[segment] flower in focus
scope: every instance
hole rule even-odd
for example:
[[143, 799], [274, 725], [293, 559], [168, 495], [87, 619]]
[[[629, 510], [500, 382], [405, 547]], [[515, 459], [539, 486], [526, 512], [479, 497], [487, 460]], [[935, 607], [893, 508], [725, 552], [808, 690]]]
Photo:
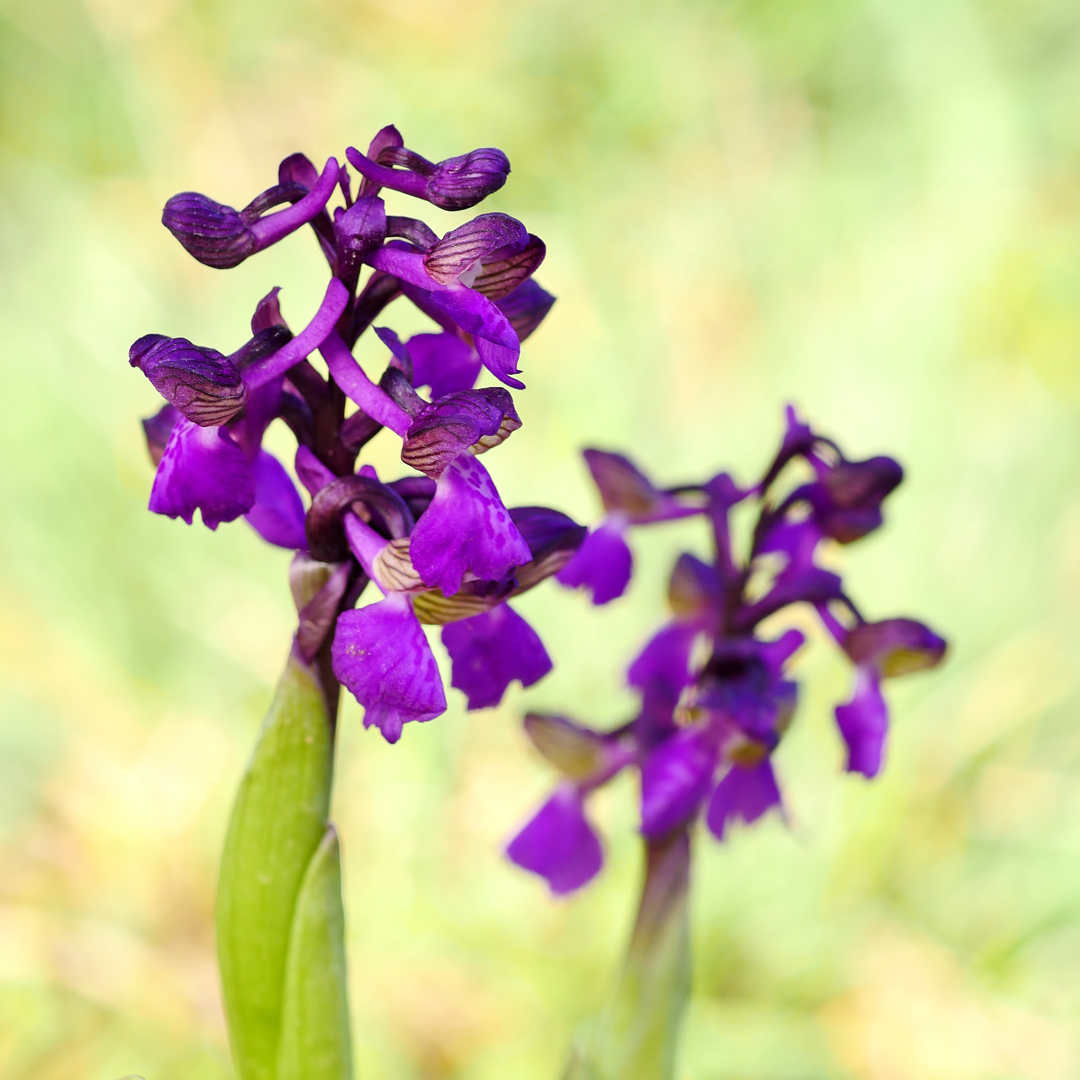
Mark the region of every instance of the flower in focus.
[[[446, 709], [445, 690], [422, 624], [440, 625], [452, 665], [452, 681], [474, 709], [496, 705], [513, 681], [532, 686], [552, 665], [538, 635], [505, 601], [561, 570], [581, 545], [586, 531], [557, 511], [536, 507], [507, 509], [480, 457], [521, 426], [511, 394], [500, 388], [473, 388], [483, 366], [516, 389], [520, 343], [535, 331], [555, 301], [531, 277], [545, 256], [544, 243], [516, 219], [501, 213], [480, 214], [439, 238], [422, 220], [387, 214], [382, 189], [413, 195], [443, 209], [467, 210], [504, 185], [511, 167], [502, 151], [483, 148], [434, 164], [404, 146], [392, 125], [377, 133], [365, 156], [350, 148], [347, 156], [361, 174], [355, 193], [349, 172], [332, 157], [321, 172], [301, 153], [281, 161], [276, 182], [240, 211], [189, 191], [168, 200], [161, 220], [190, 255], [209, 267], [227, 269], [310, 225], [331, 274], [323, 301], [305, 327], [294, 335], [285, 322], [275, 288], [257, 305], [248, 342], [230, 354], [177, 337], [147, 334], [133, 344], [128, 357], [166, 401], [143, 427], [156, 472], [150, 510], [191, 523], [197, 510], [209, 529], [243, 516], [266, 541], [295, 551], [293, 577], [321, 583], [313, 590], [303, 587], [296, 647], [307, 661], [320, 655], [365, 708], [364, 722], [394, 742], [407, 722], [430, 720]], [[402, 342], [388, 326], [375, 331], [391, 351], [387, 367], [374, 382], [352, 355], [356, 341], [401, 296], [434, 321], [433, 329]], [[386, 484], [356, 458], [367, 442], [385, 427], [401, 438], [403, 464], [414, 471]], [[298, 442], [294, 470], [309, 498], [307, 506], [285, 466], [261, 445], [269, 426], [280, 419]], [[372, 582], [383, 599], [355, 606]], [[319, 353], [328, 372], [322, 375], [309, 359]]]

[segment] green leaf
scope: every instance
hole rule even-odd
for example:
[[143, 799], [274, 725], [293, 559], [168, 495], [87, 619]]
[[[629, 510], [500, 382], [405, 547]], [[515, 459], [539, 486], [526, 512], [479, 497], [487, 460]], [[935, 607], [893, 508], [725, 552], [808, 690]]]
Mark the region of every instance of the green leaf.
[[276, 1080], [288, 943], [301, 882], [326, 829], [332, 774], [332, 733], [320, 687], [310, 670], [293, 654], [286, 666], [247, 772], [243, 778], [230, 821], [221, 868], [216, 911], [218, 953], [226, 1013], [235, 1064], [242, 1080]]
[[330, 826], [309, 865], [298, 898], [291, 932], [285, 982], [281, 1046], [278, 1061], [278, 1080], [351, 1080], [352, 1068], [344, 943], [344, 916], [341, 891], [340, 851], [336, 831]]

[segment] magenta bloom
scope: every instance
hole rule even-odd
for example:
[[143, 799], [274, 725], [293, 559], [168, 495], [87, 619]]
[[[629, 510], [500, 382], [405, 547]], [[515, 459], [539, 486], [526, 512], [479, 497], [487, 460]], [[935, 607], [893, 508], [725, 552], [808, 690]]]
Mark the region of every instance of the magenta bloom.
[[[668, 595], [673, 619], [653, 636], [627, 670], [627, 682], [640, 694], [637, 715], [611, 733], [593, 732], [563, 719], [536, 745], [565, 777], [554, 797], [508, 848], [510, 859], [545, 878], [556, 893], [598, 871], [600, 846], [585, 841], [583, 799], [626, 766], [640, 771], [642, 835], [656, 841], [688, 827], [703, 813], [714, 837], [724, 841], [735, 824], [751, 825], [772, 810], [783, 811], [783, 801], [772, 760], [795, 714], [798, 689], [788, 670], [805, 637], [794, 627], [771, 639], [760, 633], [763, 621], [799, 603], [812, 607], [855, 666], [855, 689], [850, 701], [836, 707], [837, 726], [847, 750], [847, 769], [873, 778], [881, 766], [888, 730], [888, 708], [880, 686], [883, 679], [937, 665], [945, 653], [944, 639], [910, 618], [867, 622], [846, 594], [841, 578], [814, 561], [823, 543], [851, 543], [882, 525], [882, 502], [903, 476], [899, 465], [885, 456], [850, 463], [832, 441], [818, 435], [789, 409], [788, 428], [777, 455], [758, 484], [742, 489], [726, 474], [661, 491], [623, 456], [590, 450], [585, 455], [607, 514], [558, 577], [561, 583], [590, 590], [597, 604], [622, 594], [633, 570], [626, 536], [631, 528], [700, 513], [712, 527], [713, 555], [709, 562], [685, 552], [673, 566]], [[744, 553], [737, 551], [729, 521], [731, 510], [751, 498], [759, 499], [757, 520]], [[816, 478], [777, 498], [775, 487], [796, 458], [812, 469]]]
[[[129, 358], [166, 402], [143, 426], [156, 471], [149, 508], [191, 524], [197, 511], [208, 528], [243, 517], [265, 541], [298, 552], [293, 562], [300, 615], [296, 647], [309, 663], [318, 657], [365, 708], [364, 723], [396, 742], [406, 722], [431, 720], [447, 708], [443, 684], [422, 624], [440, 625], [453, 665], [453, 682], [474, 709], [496, 705], [514, 680], [530, 687], [550, 670], [552, 664], [536, 633], [504, 602], [562, 569], [580, 546], [586, 531], [553, 509], [505, 507], [480, 455], [496, 447], [522, 425], [511, 395], [502, 388], [473, 388], [483, 366], [516, 388], [521, 342], [534, 332], [555, 302], [531, 277], [544, 259], [545, 245], [518, 220], [503, 213], [480, 213], [440, 236], [419, 219], [387, 214], [382, 188], [408, 193], [443, 209], [466, 210], [505, 184], [510, 165], [501, 151], [481, 148], [434, 164], [406, 147], [391, 125], [378, 132], [364, 155], [349, 149], [360, 185], [331, 157], [321, 172], [301, 153], [281, 161], [276, 181], [240, 211], [190, 191], [167, 202], [162, 221], [189, 254], [210, 268], [227, 269], [310, 225], [330, 275], [322, 303], [296, 335], [283, 317], [278, 288], [270, 291], [255, 308], [247, 341], [231, 353], [162, 334], [145, 334], [130, 347]], [[402, 296], [433, 321], [430, 329], [403, 342], [389, 325], [375, 330], [390, 352], [384, 372], [372, 379], [352, 354], [355, 343]], [[401, 439], [401, 462], [415, 471], [387, 484], [356, 456], [384, 426]], [[262, 446], [269, 425], [281, 420], [296, 438], [295, 474], [310, 500], [306, 505], [288, 469]], [[384, 599], [357, 609], [360, 595], [373, 583]], [[308, 360], [316, 353], [326, 362], [326, 377]], [[312, 596], [309, 581], [323, 582]]]

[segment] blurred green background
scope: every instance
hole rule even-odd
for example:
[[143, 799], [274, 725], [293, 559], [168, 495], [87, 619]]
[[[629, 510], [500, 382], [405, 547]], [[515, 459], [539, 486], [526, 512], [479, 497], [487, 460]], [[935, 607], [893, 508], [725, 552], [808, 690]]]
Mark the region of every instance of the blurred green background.
[[[893, 452], [909, 469], [883, 532], [837, 557], [868, 615], [917, 614], [949, 636], [955, 648], [944, 670], [891, 685], [895, 733], [886, 776], [872, 785], [844, 775], [830, 713], [851, 675], [820, 639], [803, 652], [801, 713], [778, 758], [792, 818], [739, 833], [723, 847], [699, 836], [694, 884], [695, 989], [679, 1072], [683, 1080], [1066, 1080], [1080, 1075], [1080, 216], [1080, 8], [1062, 0], [21, 0], [0, 0], [0, 1069], [2, 1080], [189, 1080], [231, 1076], [214, 966], [210, 911], [226, 812], [292, 633], [284, 551], [267, 549], [241, 522], [212, 533], [146, 513], [151, 478], [137, 419], [156, 408], [154, 391], [125, 361], [128, 343], [150, 330], [235, 349], [256, 300], [275, 284], [294, 323], [311, 312], [326, 282], [314, 239], [302, 233], [226, 275], [194, 264], [158, 223], [167, 196], [192, 187], [239, 206], [274, 181], [278, 159], [298, 149], [321, 161], [394, 121], [410, 146], [435, 160], [488, 144], [506, 149], [515, 171], [487, 207], [517, 214], [549, 244], [539, 279], [561, 300], [523, 352], [525, 428], [487, 460], [507, 502], [545, 502], [591, 521], [598, 508], [576, 452], [585, 444], [626, 449], [664, 483], [732, 467], [745, 478], [769, 457], [790, 399], [854, 455]], [[517, 724], [525, 706], [559, 708], [600, 724], [628, 715], [620, 672], [662, 614], [666, 566], [705, 538], [693, 523], [641, 536], [632, 593], [603, 611], [550, 585], [521, 601], [558, 664], [553, 676], [495, 710], [466, 715], [456, 691], [450, 713], [388, 747], [344, 707], [335, 813], [343, 839], [358, 1076], [376, 1080], [548, 1080], [604, 996], [628, 930], [639, 867], [630, 781], [603, 794], [596, 809], [610, 839], [608, 871], [591, 891], [562, 903], [503, 861], [499, 851], [551, 782]], [[404, 332], [422, 324], [397, 304], [384, 321]], [[392, 447], [379, 438], [373, 458], [391, 467]]]

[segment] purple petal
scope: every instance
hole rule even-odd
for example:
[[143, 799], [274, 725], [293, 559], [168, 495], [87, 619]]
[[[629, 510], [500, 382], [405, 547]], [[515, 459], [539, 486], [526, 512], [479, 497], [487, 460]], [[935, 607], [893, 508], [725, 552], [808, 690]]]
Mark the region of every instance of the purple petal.
[[606, 520], [586, 538], [575, 556], [557, 575], [557, 580], [567, 588], [583, 588], [592, 593], [592, 604], [602, 605], [623, 595], [631, 579], [633, 562], [631, 552], [624, 538], [626, 526], [625, 519], [620, 515]]
[[627, 683], [645, 693], [657, 694], [668, 700], [672, 709], [691, 678], [689, 664], [691, 652], [695, 639], [700, 631], [694, 623], [676, 621], [661, 629], [648, 643], [627, 671]]
[[413, 612], [409, 597], [393, 592], [385, 599], [369, 606], [344, 612], [339, 616], [332, 651], [333, 672], [365, 709], [364, 726], [377, 726], [389, 743], [397, 742], [405, 722], [430, 720], [446, 710], [446, 700], [436, 663], [423, 631]]
[[781, 805], [781, 797], [770, 761], [766, 758], [757, 764], [749, 767], [733, 766], [718, 784], [710, 803], [706, 819], [708, 827], [719, 840], [723, 840], [729, 824], [738, 819], [750, 825], [770, 809]]
[[[402, 279], [402, 291], [414, 304], [444, 327], [456, 326], [473, 335], [475, 348], [483, 364], [505, 384], [520, 390], [524, 384], [512, 377], [518, 370], [520, 344], [517, 334], [507, 317], [497, 305], [479, 293], [460, 284], [440, 288], [430, 277], [428, 285], [419, 285], [402, 275], [409, 272], [415, 280], [415, 265], [406, 262], [396, 269], [392, 268], [402, 254], [392, 252], [388, 243], [368, 260], [371, 264]], [[419, 254], [409, 258], [420, 259]]]
[[646, 758], [641, 771], [642, 798], [641, 811], [641, 832], [647, 836], [658, 836], [687, 821], [695, 814], [711, 789], [719, 755], [718, 740], [708, 727], [682, 728]]
[[547, 292], [531, 278], [519, 286], [513, 292], [497, 301], [497, 305], [507, 318], [518, 336], [521, 343], [534, 332], [549, 312], [557, 299]]
[[537, 814], [508, 845], [505, 853], [515, 864], [544, 878], [555, 895], [565, 895], [583, 886], [598, 874], [603, 864], [603, 850], [599, 839], [585, 816], [582, 796], [575, 786], [567, 785], [559, 788]]
[[881, 768], [888, 729], [888, 711], [877, 676], [868, 668], [858, 668], [856, 675], [855, 690], [851, 701], [836, 707], [835, 712], [838, 727], [848, 749], [847, 771], [859, 773], [868, 778], [876, 777]]
[[510, 683], [516, 679], [525, 687], [533, 685], [549, 672], [553, 665], [538, 635], [524, 619], [504, 603], [487, 612], [444, 626], [441, 635], [452, 661], [452, 686], [466, 694], [470, 710], [493, 707], [499, 704]]
[[473, 348], [460, 338], [456, 333], [446, 332], [438, 334], [421, 334], [411, 337], [406, 344], [413, 360], [414, 386], [430, 386], [432, 399], [436, 399], [448, 394], [473, 388], [482, 366], [479, 357]]
[[508, 514], [486, 469], [474, 457], [463, 455], [454, 460], [438, 478], [435, 495], [411, 534], [411, 553], [413, 564], [427, 585], [440, 588], [446, 597], [457, 593], [465, 572], [471, 572], [481, 579], [497, 581], [515, 567], [529, 563], [531, 556], [528, 546]]
[[251, 462], [224, 427], [200, 427], [181, 417], [174, 426], [158, 467], [149, 502], [149, 510], [174, 518], [179, 517], [191, 525], [195, 509], [201, 510], [204, 525], [215, 530], [219, 523], [233, 520], [250, 510], [255, 500], [255, 475]]
[[254, 506], [244, 515], [247, 522], [269, 543], [289, 549], [307, 549], [307, 542], [305, 531], [305, 511], [299, 495], [285, 468], [273, 455], [261, 449], [254, 463], [256, 486]]

